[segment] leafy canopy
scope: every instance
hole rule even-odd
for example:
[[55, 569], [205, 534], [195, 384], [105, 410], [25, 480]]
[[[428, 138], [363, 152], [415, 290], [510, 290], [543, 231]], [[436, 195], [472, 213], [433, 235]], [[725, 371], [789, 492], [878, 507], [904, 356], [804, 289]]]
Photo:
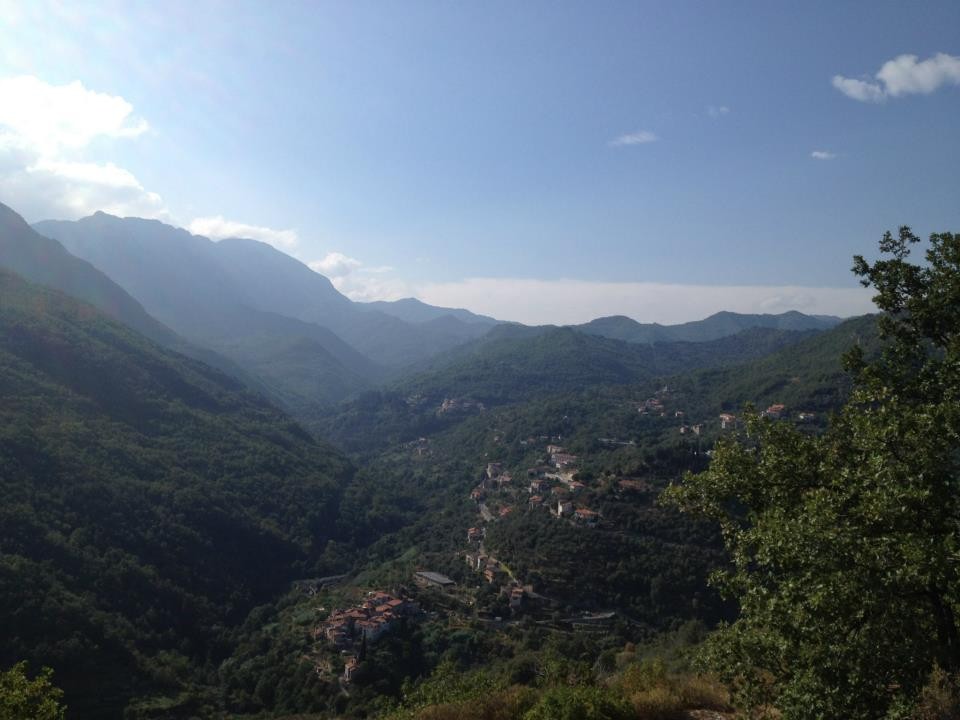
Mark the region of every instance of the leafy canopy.
[[887, 232], [880, 244], [882, 259], [871, 264], [858, 255], [853, 269], [864, 285], [876, 289], [875, 303], [885, 314], [877, 321], [886, 346], [878, 359], [868, 362], [858, 347], [844, 358], [856, 384], [850, 399], [822, 436], [809, 436], [786, 424], [753, 417], [746, 438], [719, 442], [709, 470], [667, 490], [665, 501], [718, 520], [733, 560], [730, 569], [714, 578], [721, 589], [741, 604], [739, 620], [718, 632], [708, 647], [707, 658], [733, 684], [742, 705], [774, 704], [786, 718], [844, 717], [849, 718], [899, 717], [908, 714], [926, 679], [937, 666], [952, 674], [960, 670], [960, 637], [957, 625], [960, 508], [958, 504], [960, 403], [960, 236], [949, 233], [931, 235], [924, 264], [909, 263], [910, 247], [920, 240], [905, 226], [896, 238]]
[[0, 720], [63, 720], [65, 713], [65, 706], [60, 702], [64, 693], [52, 683], [52, 670], [45, 668], [31, 680], [27, 675], [27, 666], [25, 662], [21, 662], [4, 672], [0, 672]]

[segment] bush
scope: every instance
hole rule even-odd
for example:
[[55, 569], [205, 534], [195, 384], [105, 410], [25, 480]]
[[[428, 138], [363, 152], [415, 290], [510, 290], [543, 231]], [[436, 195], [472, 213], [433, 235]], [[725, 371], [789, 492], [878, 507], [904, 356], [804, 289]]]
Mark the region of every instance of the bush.
[[729, 697], [726, 690], [719, 681], [710, 676], [668, 673], [662, 661], [658, 659], [632, 665], [626, 669], [620, 682], [620, 687], [641, 720], [672, 720], [685, 717], [685, 710], [696, 709], [723, 710], [729, 709]]
[[634, 716], [633, 709], [619, 693], [608, 689], [580, 686], [582, 687], [555, 687], [544, 692], [537, 704], [523, 716], [523, 720], [632, 720]]

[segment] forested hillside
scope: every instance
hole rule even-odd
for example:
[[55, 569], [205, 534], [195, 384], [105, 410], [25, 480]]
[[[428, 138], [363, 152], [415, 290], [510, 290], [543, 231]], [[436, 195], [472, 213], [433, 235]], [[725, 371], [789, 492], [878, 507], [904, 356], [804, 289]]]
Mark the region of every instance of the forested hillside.
[[2, 665], [22, 659], [53, 666], [75, 717], [117, 717], [132, 696], [174, 695], [197, 680], [198, 669], [226, 653], [224, 629], [241, 621], [252, 606], [272, 598], [299, 574], [326, 571], [322, 554], [334, 531], [342, 490], [353, 472], [348, 462], [329, 446], [310, 437], [292, 421], [220, 372], [165, 350], [110, 319], [91, 306], [31, 284], [8, 272], [0, 272], [0, 487], [0, 625], [3, 629]]
[[366, 449], [409, 439], [450, 426], [486, 408], [504, 404], [516, 404], [542, 398], [563, 397], [590, 388], [647, 384], [685, 370], [730, 366], [774, 352], [810, 336], [814, 331], [805, 333], [757, 328], [709, 342], [660, 343], [649, 347], [585, 334], [569, 328], [536, 328], [503, 325], [492, 330], [489, 335], [432, 360], [429, 366], [391, 383], [385, 390], [369, 392], [343, 404], [314, 424], [320, 433], [348, 450]]
[[656, 323], [640, 323], [630, 318], [622, 316], [603, 317], [575, 327], [582, 332], [635, 343], [648, 344], [659, 342], [693, 341], [698, 342], [718, 339], [751, 328], [758, 327], [781, 330], [827, 330], [839, 323], [841, 318], [806, 315], [796, 311], [773, 315], [744, 314], [722, 311], [700, 320], [673, 325], [663, 325]]

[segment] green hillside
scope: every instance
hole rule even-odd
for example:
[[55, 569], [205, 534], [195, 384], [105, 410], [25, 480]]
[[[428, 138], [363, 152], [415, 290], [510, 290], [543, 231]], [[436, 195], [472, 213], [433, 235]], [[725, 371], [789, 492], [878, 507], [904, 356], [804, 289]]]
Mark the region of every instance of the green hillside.
[[789, 332], [760, 329], [747, 330], [740, 334], [705, 343], [663, 343], [648, 347], [585, 334], [569, 328], [556, 328], [534, 333], [525, 328], [520, 337], [498, 336], [499, 327], [489, 337], [455, 350], [432, 363], [433, 368], [398, 382], [404, 390], [433, 397], [468, 396], [486, 403], [518, 402], [543, 393], [575, 391], [589, 386], [633, 383], [668, 373], [694, 368], [730, 364], [765, 355], [803, 337]]
[[840, 322], [840, 318], [808, 315], [795, 311], [778, 314], [745, 314], [722, 311], [701, 320], [672, 325], [663, 325], [656, 323], [641, 323], [624, 316], [603, 317], [575, 327], [582, 332], [634, 343], [649, 344], [660, 342], [675, 342], [680, 341], [699, 342], [717, 339], [752, 328], [764, 328], [796, 331], [829, 329]]
[[707, 343], [665, 343], [647, 347], [585, 334], [570, 328], [535, 328], [500, 324], [486, 336], [435, 359], [426, 368], [394, 382], [387, 390], [367, 393], [318, 418], [314, 426], [322, 435], [348, 450], [363, 450], [411, 439], [440, 430], [486, 408], [504, 404], [514, 404], [552, 396], [563, 396], [590, 388], [646, 383], [683, 370], [731, 365], [768, 354], [803, 339], [810, 334], [757, 328]]
[[250, 608], [273, 597], [292, 577], [326, 568], [317, 564], [335, 525], [340, 495], [353, 470], [333, 449], [312, 439], [284, 415], [243, 390], [237, 381], [194, 361], [164, 350], [87, 305], [29, 283], [9, 272], [0, 274], [0, 491], [0, 626], [6, 639], [0, 652], [2, 666], [21, 659], [53, 667], [75, 717], [118, 717], [130, 697], [154, 694], [173, 695], [199, 679], [200, 668], [224, 653], [225, 630], [243, 619]]
[[843, 368], [842, 355], [856, 345], [861, 347], [869, 358], [879, 352], [880, 343], [875, 316], [870, 315], [847, 320], [834, 328], [779, 351], [736, 367], [705, 369], [674, 377], [670, 383], [687, 401], [692, 412], [701, 417], [712, 416], [722, 411], [737, 412], [746, 403], [755, 403], [760, 410], [772, 403], [782, 403], [795, 410], [806, 410], [821, 413], [837, 409], [846, 398], [852, 386], [850, 378]]

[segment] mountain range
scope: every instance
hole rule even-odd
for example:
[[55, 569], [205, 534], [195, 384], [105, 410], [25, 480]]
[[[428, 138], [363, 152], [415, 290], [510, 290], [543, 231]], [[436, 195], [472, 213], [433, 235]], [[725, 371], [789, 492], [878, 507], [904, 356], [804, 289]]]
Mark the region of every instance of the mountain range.
[[791, 312], [778, 315], [749, 315], [721, 312], [703, 320], [677, 325], [642, 324], [624, 316], [606, 317], [560, 331], [554, 326], [532, 327], [508, 323], [460, 309], [436, 307], [411, 298], [390, 302], [355, 303], [336, 290], [331, 281], [294, 258], [258, 241], [236, 238], [215, 242], [162, 222], [97, 213], [77, 221], [41, 221], [30, 228], [12, 209], [1, 207], [0, 263], [30, 279], [83, 299], [162, 344], [242, 377], [245, 382], [303, 419], [311, 420], [338, 402], [404, 377], [461, 364], [468, 354], [493, 353], [495, 343], [520, 342], [513, 354], [522, 358], [525, 338], [535, 358], [554, 340], [575, 333], [592, 351], [602, 354], [604, 341], [621, 341], [638, 346], [677, 342], [711, 342], [754, 328], [788, 331], [824, 330], [840, 320]]
[[667, 326], [656, 323], [643, 324], [624, 316], [613, 316], [600, 318], [575, 327], [582, 332], [633, 343], [650, 344], [661, 342], [685, 341], [696, 342], [714, 340], [751, 328], [766, 328], [796, 331], [829, 329], [841, 322], [841, 318], [830, 316], [813, 316], [794, 311], [790, 311], [780, 314], [741, 314], [722, 310], [702, 320]]
[[37, 231], [62, 243], [68, 251], [99, 267], [145, 306], [146, 310], [187, 339], [220, 352], [256, 374], [282, 398], [297, 397], [320, 403], [333, 402], [381, 379], [385, 374], [486, 332], [487, 323], [462, 321], [445, 314], [411, 324], [393, 315], [351, 301], [335, 290], [329, 280], [291, 257], [255, 240], [234, 239], [215, 242], [156, 221], [115, 217], [100, 213], [75, 222], [47, 221], [34, 225]]

